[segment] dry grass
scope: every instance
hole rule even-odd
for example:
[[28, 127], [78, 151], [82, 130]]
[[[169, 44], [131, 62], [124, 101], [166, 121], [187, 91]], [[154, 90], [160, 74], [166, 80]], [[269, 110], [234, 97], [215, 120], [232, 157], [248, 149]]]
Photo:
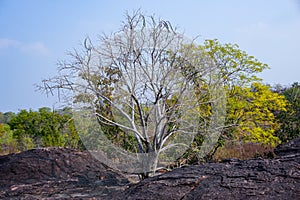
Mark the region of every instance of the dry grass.
[[219, 148], [216, 152], [212, 159], [215, 161], [222, 161], [223, 159], [234, 158], [235, 158], [243, 160], [252, 158], [259, 157], [269, 158], [274, 157], [273, 150], [275, 148], [273, 148], [269, 146], [264, 146], [260, 144], [253, 143], [249, 143], [233, 144], [228, 143], [224, 146]]

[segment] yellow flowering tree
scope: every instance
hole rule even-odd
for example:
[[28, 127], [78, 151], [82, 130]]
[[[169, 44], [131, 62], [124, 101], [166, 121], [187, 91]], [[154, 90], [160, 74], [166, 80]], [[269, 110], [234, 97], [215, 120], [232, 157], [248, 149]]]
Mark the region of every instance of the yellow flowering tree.
[[275, 136], [274, 132], [275, 132], [280, 126], [274, 115], [274, 112], [285, 111], [287, 103], [284, 96], [274, 92], [272, 92], [269, 86], [259, 83], [254, 83], [249, 87], [243, 87], [235, 86], [231, 89], [230, 94], [228, 99], [227, 118], [227, 125], [233, 125], [224, 132], [228, 137], [237, 141], [250, 142], [261, 143], [261, 144], [274, 146], [280, 142], [279, 138]]

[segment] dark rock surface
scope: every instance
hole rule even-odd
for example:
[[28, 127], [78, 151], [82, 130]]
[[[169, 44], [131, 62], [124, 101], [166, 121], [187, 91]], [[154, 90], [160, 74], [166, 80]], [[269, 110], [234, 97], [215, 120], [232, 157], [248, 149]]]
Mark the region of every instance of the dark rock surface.
[[109, 196], [117, 191], [123, 190], [129, 182], [127, 178], [104, 165], [95, 159], [87, 152], [80, 152], [71, 149], [57, 148], [46, 148], [44, 149], [35, 149], [17, 154], [13, 154], [0, 157], [0, 199], [80, 199], [103, 198]]
[[171, 172], [147, 179], [137, 184], [132, 186], [114, 198], [119, 199], [208, 199], [300, 199], [300, 157], [299, 153], [300, 143], [300, 139], [296, 139], [287, 144], [279, 146], [275, 151], [279, 157], [272, 159], [254, 159], [242, 161], [234, 159], [224, 161], [223, 163], [208, 163], [176, 169]]
[[283, 157], [295, 156], [299, 156], [300, 154], [300, 137], [299, 137], [287, 143], [282, 145], [278, 145], [275, 149], [274, 151], [276, 155]]
[[300, 156], [299, 152], [300, 144], [300, 139], [298, 138], [284, 145], [278, 146], [274, 151], [278, 156], [274, 159], [254, 159], [242, 161], [235, 159], [230, 159], [226, 160], [221, 163], [207, 163], [179, 168], [161, 175], [149, 178], [136, 184], [131, 184], [126, 176], [109, 168], [95, 159], [87, 152], [80, 152], [69, 149], [58, 148], [36, 149], [17, 154], [13, 154], [5, 156], [0, 156], [0, 199], [121, 199], [169, 199], [280, 199], [300, 199]]

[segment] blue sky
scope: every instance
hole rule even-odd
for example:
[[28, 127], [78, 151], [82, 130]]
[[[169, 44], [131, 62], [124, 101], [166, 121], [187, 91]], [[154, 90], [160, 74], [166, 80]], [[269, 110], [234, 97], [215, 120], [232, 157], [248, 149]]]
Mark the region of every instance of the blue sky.
[[273, 84], [278, 83], [287, 85], [300, 80], [299, 72], [300, 62], [300, 0], [226, 0], [197, 1], [187, 0], [183, 1], [173, 0], [122, 0], [118, 1], [114, 0], [107, 1], [101, 0], [28, 0], [24, 1], [12, 0], [0, 0], [0, 90], [1, 94], [0, 101], [0, 112], [12, 111], [17, 113], [19, 109], [37, 109], [44, 106], [58, 108], [57, 97], [50, 97], [35, 91], [34, 83], [40, 83], [42, 79], [56, 75], [56, 63], [60, 60], [67, 58], [66, 53], [74, 48], [78, 48], [85, 37], [89, 36], [94, 40], [100, 33], [110, 33], [119, 29], [126, 10], [130, 12], [139, 8], [147, 14], [154, 14], [170, 22], [184, 31], [187, 36], [192, 38], [199, 35], [199, 43], [205, 39], [217, 38], [223, 43], [237, 43], [241, 49], [254, 56], [272, 68], [261, 74], [265, 83]]

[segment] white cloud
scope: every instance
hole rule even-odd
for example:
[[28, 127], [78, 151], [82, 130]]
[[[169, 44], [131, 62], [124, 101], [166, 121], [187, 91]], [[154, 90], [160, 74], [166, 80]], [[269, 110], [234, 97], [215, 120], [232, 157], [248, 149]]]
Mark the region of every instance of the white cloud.
[[13, 40], [5, 38], [0, 38], [0, 49], [4, 49], [13, 47], [14, 48], [15, 48], [21, 45], [21, 43], [19, 41], [15, 40]]
[[12, 48], [15, 49], [16, 49], [22, 53], [23, 53], [31, 55], [48, 55], [50, 52], [48, 48], [42, 42], [24, 43], [20, 41], [6, 38], [0, 38], [0, 50], [4, 51]]
[[23, 45], [20, 49], [22, 52], [33, 55], [46, 55], [50, 52], [49, 51], [45, 45], [43, 43], [39, 42], [34, 42], [36, 43], [26, 44], [28, 45]]

